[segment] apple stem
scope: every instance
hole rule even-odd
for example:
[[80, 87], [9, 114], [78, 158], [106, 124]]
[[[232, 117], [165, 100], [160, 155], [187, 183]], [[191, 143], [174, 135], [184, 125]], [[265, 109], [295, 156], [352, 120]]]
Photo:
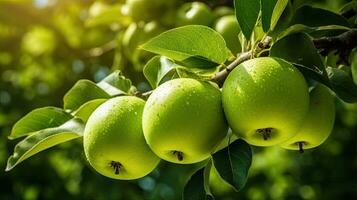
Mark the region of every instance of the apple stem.
[[114, 172], [117, 176], [120, 172], [120, 169], [122, 166], [120, 162], [112, 161], [111, 160], [110, 166], [114, 168], [115, 172]]
[[270, 137], [271, 131], [272, 133], [273, 128], [265, 128], [261, 129], [257, 129], [257, 131], [255, 132], [262, 134], [263, 138], [265, 141], [269, 139]]
[[263, 134], [263, 138], [265, 141], [268, 140], [269, 136], [265, 131]]
[[302, 142], [298, 142], [299, 150], [300, 153], [304, 153], [304, 149], [303, 148], [304, 143]]
[[173, 151], [173, 154], [176, 155], [177, 159], [180, 161], [184, 160], [183, 159], [183, 153], [179, 151]]

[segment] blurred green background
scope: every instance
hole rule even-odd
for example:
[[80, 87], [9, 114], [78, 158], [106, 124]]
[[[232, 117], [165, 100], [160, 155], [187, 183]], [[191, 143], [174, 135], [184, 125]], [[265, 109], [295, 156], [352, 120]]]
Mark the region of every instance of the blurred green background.
[[[50, 105], [62, 107], [62, 98], [66, 91], [79, 79], [83, 78], [98, 81], [115, 69], [120, 69], [140, 89], [145, 90], [148, 86], [140, 72], [142, 64], [140, 58], [128, 56], [120, 42], [131, 20], [120, 15], [120, 5], [123, 1], [65, 0], [0, 0], [0, 145], [0, 182], [0, 200], [15, 199], [98, 199], [108, 200], [113, 199], [134, 200], [138, 199], [169, 200], [181, 199], [182, 188], [189, 175], [197, 169], [198, 165], [176, 165], [162, 162], [158, 168], [148, 176], [134, 181], [119, 181], [106, 178], [93, 171], [85, 160], [81, 139], [60, 145], [37, 155], [21, 164], [12, 171], [5, 173], [6, 161], [18, 140], [12, 141], [7, 139], [13, 124], [32, 109]], [[224, 184], [213, 174], [211, 183], [213, 192], [219, 200], [247, 199], [258, 200], [263, 199], [357, 199], [357, 104], [346, 104], [336, 100], [338, 110], [334, 130], [328, 141], [318, 148], [307, 151], [303, 154], [274, 147], [268, 148], [254, 148], [254, 159], [247, 185], [241, 192], [237, 193]], [[341, 0], [311, 1], [314, 5], [336, 11], [346, 2]], [[172, 28], [170, 24], [165, 24], [162, 29]]]

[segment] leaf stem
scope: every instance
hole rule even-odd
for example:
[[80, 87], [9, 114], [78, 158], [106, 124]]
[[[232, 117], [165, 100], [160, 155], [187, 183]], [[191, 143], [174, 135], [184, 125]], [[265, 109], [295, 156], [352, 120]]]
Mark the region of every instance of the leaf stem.
[[225, 68], [221, 71], [215, 74], [210, 80], [215, 82], [220, 86], [224, 85], [223, 84], [223, 83], [230, 72], [237, 66], [243, 62], [250, 59], [251, 57], [251, 53], [249, 52], [243, 52], [231, 63]]

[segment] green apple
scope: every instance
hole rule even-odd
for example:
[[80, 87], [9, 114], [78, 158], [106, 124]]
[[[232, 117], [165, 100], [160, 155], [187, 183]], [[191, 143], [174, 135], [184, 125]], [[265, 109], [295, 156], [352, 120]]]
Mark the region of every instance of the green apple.
[[208, 183], [212, 191], [211, 192], [216, 195], [222, 196], [226, 195], [229, 191], [232, 191], [232, 186], [230, 185], [223, 179], [222, 178], [219, 173], [218, 173], [216, 168], [212, 166], [211, 168], [210, 166], [209, 178]]
[[214, 26], [214, 28], [217, 32], [221, 34], [225, 40], [228, 48], [232, 51], [232, 53], [236, 54], [241, 52], [241, 45], [238, 36], [241, 30], [239, 26], [238, 22], [235, 16], [233, 15], [228, 15], [222, 17], [217, 20]]
[[302, 74], [291, 64], [281, 59], [270, 57], [262, 57], [249, 60], [244, 62], [235, 68], [229, 75], [224, 83], [222, 93], [222, 98], [225, 114], [232, 131], [252, 145], [261, 146], [272, 146], [283, 142], [293, 137], [297, 132], [303, 121], [308, 111], [309, 105], [309, 96], [307, 84]]
[[[138, 47], [153, 37], [154, 37], [166, 30], [165, 28], [161, 26], [157, 21], [152, 21], [147, 23], [139, 22], [141, 23], [131, 23], [127, 28], [124, 33], [122, 40], [122, 44], [124, 55], [134, 64], [133, 66], [136, 71], [141, 71], [144, 62], [148, 61], [153, 55], [152, 53], [139, 49]], [[136, 67], [139, 66], [139, 68]]]
[[221, 6], [214, 8], [213, 13], [214, 14], [216, 18], [220, 18], [227, 15], [234, 15], [235, 13], [234, 9], [230, 7], [226, 6]]
[[194, 24], [201, 25], [211, 26], [214, 20], [214, 16], [210, 8], [205, 4], [201, 2], [190, 2], [192, 3], [187, 3], [182, 5], [179, 9], [177, 13], [176, 24], [176, 26], [181, 26], [190, 25]]
[[132, 23], [128, 26], [123, 35], [122, 41], [122, 45], [124, 49], [127, 53], [131, 54], [141, 45], [151, 38], [156, 36], [166, 30], [164, 27], [160, 26], [160, 24], [156, 21], [150, 21], [152, 22], [144, 23], [143, 22], [137, 23]]
[[332, 95], [327, 87], [321, 84], [317, 84], [310, 92], [310, 104], [309, 111], [300, 129], [297, 134], [292, 138], [280, 145], [284, 148], [294, 150], [299, 150], [303, 153], [303, 149], [308, 149], [316, 147], [320, 145], [327, 139], [331, 132], [333, 128], [335, 116], [335, 107], [334, 96]]
[[168, 81], [158, 87], [150, 96], [145, 106], [143, 116], [143, 127], [145, 139], [150, 147], [160, 158], [174, 163], [187, 164], [199, 162], [207, 159], [224, 138], [227, 132], [227, 125], [221, 103], [221, 94], [218, 88], [209, 83], [187, 78], [181, 78]]
[[162, 25], [171, 29], [171, 28], [175, 28], [176, 22], [177, 8], [179, 5], [174, 4], [174, 6], [170, 6], [158, 20], [160, 23]]
[[112, 40], [112, 36], [108, 37], [108, 35], [106, 31], [100, 29], [94, 28], [92, 29], [87, 29], [86, 34], [83, 35], [81, 39], [81, 48], [85, 49], [94, 48], [101, 46], [108, 42]]
[[176, 1], [168, 0], [126, 0], [125, 7], [126, 5], [126, 14], [132, 18], [133, 20], [137, 22], [142, 21], [150, 21], [154, 19], [157, 19], [165, 13], [165, 11]]
[[92, 114], [89, 118], [84, 131], [83, 141], [85, 154], [90, 164], [96, 171], [105, 176], [110, 178], [123, 180], [136, 179], [146, 175], [155, 169], [160, 160], [151, 150], [146, 143], [144, 137], [142, 129], [142, 114], [145, 103], [144, 101], [136, 97], [123, 96], [111, 99], [99, 106]]
[[90, 17], [93, 17], [98, 16], [105, 12], [106, 11], [110, 8], [110, 5], [104, 2], [98, 1], [97, 1], [93, 3], [90, 7], [88, 11], [90, 12], [88, 13]]

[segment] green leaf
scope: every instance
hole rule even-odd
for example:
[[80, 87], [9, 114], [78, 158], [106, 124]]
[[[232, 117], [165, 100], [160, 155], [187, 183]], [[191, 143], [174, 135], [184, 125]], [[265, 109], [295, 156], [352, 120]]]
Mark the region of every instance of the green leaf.
[[249, 40], [256, 24], [260, 10], [260, 0], [234, 0], [234, 5], [237, 19], [243, 33], [245, 37]]
[[241, 139], [238, 139], [232, 143], [227, 147], [219, 151], [212, 155], [213, 159], [213, 163], [218, 173], [223, 180], [229, 184], [237, 191], [243, 188], [247, 180], [248, 176], [248, 172], [252, 162], [252, 151], [248, 143]]
[[220, 67], [208, 69], [190, 68], [186, 68], [181, 66], [177, 66], [176, 68], [176, 72], [180, 78], [192, 78], [196, 79], [209, 81], [217, 72], [219, 72]]
[[188, 25], [167, 31], [153, 38], [141, 46], [141, 48], [147, 51], [162, 55], [172, 59], [185, 66], [196, 68], [208, 68], [215, 67], [220, 64], [223, 64], [227, 60], [230, 55], [226, 45], [225, 41], [221, 35], [209, 27], [198, 25]]
[[345, 31], [350, 30], [350, 28], [343, 26], [336, 25], [332, 25], [316, 27], [311, 27], [301, 24], [296, 24], [291, 26], [284, 31], [280, 33], [279, 37], [278, 37], [279, 39], [291, 34], [296, 33], [302, 32], [310, 34], [316, 34], [317, 32], [326, 31], [331, 31], [338, 30]]
[[278, 0], [261, 0], [261, 5], [262, 21], [262, 25], [264, 32], [265, 32], [269, 31], [271, 23], [271, 20], [274, 8]]
[[199, 68], [188, 68], [177, 64], [172, 60], [164, 56], [155, 56], [146, 64], [143, 71], [144, 75], [148, 81], [152, 88], [155, 88], [161, 84], [167, 78], [173, 79], [176, 76], [171, 76], [176, 74], [179, 78], [193, 78], [197, 79], [206, 80], [210, 79], [218, 70], [218, 68], [203, 69]]
[[302, 65], [311, 69], [312, 70], [324, 75], [327, 77], [324, 65], [311, 39], [307, 34], [303, 33], [294, 33], [296, 34], [291, 34], [277, 41], [272, 47], [270, 52], [270, 56], [277, 57], [284, 59], [292, 63]]
[[201, 79], [200, 76], [195, 73], [187, 68], [181, 67], [177, 67], [176, 70], [176, 72], [180, 78], [188, 78], [197, 79]]
[[[270, 35], [273, 39], [273, 41], [276, 41], [277, 36], [279, 36], [281, 32], [285, 31], [289, 26], [289, 24], [292, 18], [295, 11], [293, 8], [291, 1], [288, 1], [288, 2], [283, 12], [279, 18], [278, 18], [276, 23], [273, 27], [271, 23], [271, 30], [269, 33], [269, 37]], [[274, 19], [273, 20], [274, 15], [272, 18], [272, 24]], [[275, 14], [273, 11], [273, 15]]]
[[98, 99], [106, 99], [110, 98], [110, 95], [94, 83], [88, 80], [80, 80], [65, 94], [64, 99], [64, 108], [67, 109], [72, 110], [76, 110], [82, 105], [87, 102], [91, 100]]
[[130, 80], [126, 78], [122, 75], [121, 71], [117, 70], [110, 74], [97, 84], [99, 87], [111, 96], [115, 96], [127, 94], [129, 93], [132, 86], [132, 84]]
[[351, 52], [350, 56], [351, 70], [354, 83], [357, 84], [357, 48], [356, 48]]
[[34, 133], [27, 137], [16, 145], [14, 151], [13, 155], [9, 157], [6, 168], [6, 171], [10, 171], [12, 169], [17, 165], [28, 158], [44, 150], [59, 144], [76, 138], [81, 137], [84, 129], [84, 125], [80, 119], [71, 119], [65, 123], [60, 126], [53, 128], [44, 129]]
[[95, 109], [100, 106], [100, 105], [106, 101], [108, 100], [106, 99], [94, 99], [96, 100], [92, 100], [85, 103], [81, 106], [74, 112], [73, 111], [73, 115], [80, 119], [84, 122], [87, 122], [88, 119]]
[[160, 60], [161, 56], [155, 56], [149, 60], [146, 64], [143, 69], [143, 73], [145, 77], [148, 81], [150, 85], [153, 89], [157, 87], [162, 77], [159, 77], [159, 73], [161, 72], [161, 65]]
[[157, 87], [165, 76], [173, 70], [174, 70], [177, 65], [171, 60], [163, 56], [156, 56], [149, 60], [148, 62], [145, 66], [143, 71], [144, 75], [153, 89]]
[[351, 103], [357, 102], [357, 85], [355, 85], [352, 79], [349, 75], [349, 74], [344, 71], [340, 69], [329, 67], [327, 67], [327, 70], [328, 74], [331, 84], [333, 90], [337, 95], [341, 99], [346, 102]]
[[211, 192], [209, 183], [212, 165], [212, 160], [210, 160], [207, 164], [204, 169], [204, 189], [206, 193], [207, 199], [210, 200], [214, 200], [214, 196], [212, 194], [212, 192]]
[[262, 24], [264, 32], [268, 32], [270, 29], [274, 29], [275, 26], [283, 12], [288, 3], [288, 0], [261, 0], [262, 23]]
[[275, 5], [272, 15], [270, 25], [270, 29], [273, 30], [274, 30], [274, 29], [283, 13], [289, 2], [288, 0], [278, 0], [278, 1]]
[[356, 12], [357, 12], [357, 1], [353, 0], [354, 1], [351, 1], [342, 6], [341, 10], [340, 8], [340, 13], [350, 10], [352, 10]]
[[347, 20], [343, 17], [337, 14], [330, 11], [319, 8], [315, 8], [308, 5], [305, 5], [296, 10], [296, 11], [290, 23], [290, 25], [298, 24], [302, 24], [307, 26], [314, 27], [324, 26], [331, 25], [338, 25], [347, 27], [351, 27], [350, 26]]
[[211, 166], [210, 162], [206, 167], [201, 169], [194, 173], [186, 184], [183, 191], [183, 200], [214, 200], [214, 198], [210, 192], [208, 182], [209, 184], [209, 174]]
[[331, 86], [330, 81], [326, 75], [324, 75], [320, 72], [316, 70], [314, 70], [310, 68], [303, 65], [300, 65], [295, 63], [294, 66], [298, 68], [301, 73], [306, 77], [308, 77], [325, 85], [331, 88]]
[[14, 139], [31, 134], [37, 131], [48, 128], [56, 127], [62, 124], [72, 118], [70, 114], [59, 108], [51, 107], [45, 107], [43, 108], [35, 109], [19, 120], [13, 127], [10, 136], [7, 138], [12, 139]]

